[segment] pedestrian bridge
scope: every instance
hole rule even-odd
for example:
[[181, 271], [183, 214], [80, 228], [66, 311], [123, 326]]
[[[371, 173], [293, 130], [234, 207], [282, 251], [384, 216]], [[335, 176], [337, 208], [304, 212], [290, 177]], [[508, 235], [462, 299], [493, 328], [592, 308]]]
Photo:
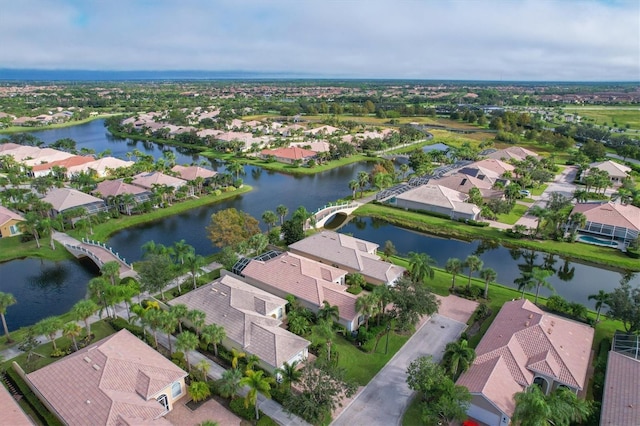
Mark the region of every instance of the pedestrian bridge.
[[308, 219], [305, 225], [305, 229], [316, 228], [320, 228], [324, 227], [326, 223], [331, 221], [336, 215], [343, 215], [345, 218], [363, 204], [356, 202], [346, 202], [341, 204], [326, 205], [317, 210], [312, 216], [315, 221]]
[[84, 239], [80, 241], [64, 233], [59, 232], [55, 232], [53, 238], [61, 244], [71, 253], [77, 258], [88, 257], [100, 268], [106, 263], [112, 261], [118, 262], [120, 266], [120, 271], [119, 275], [121, 279], [127, 277], [136, 277], [137, 273], [133, 269], [132, 265], [127, 263], [124, 258], [120, 257], [118, 253], [113, 251], [113, 249], [100, 242]]

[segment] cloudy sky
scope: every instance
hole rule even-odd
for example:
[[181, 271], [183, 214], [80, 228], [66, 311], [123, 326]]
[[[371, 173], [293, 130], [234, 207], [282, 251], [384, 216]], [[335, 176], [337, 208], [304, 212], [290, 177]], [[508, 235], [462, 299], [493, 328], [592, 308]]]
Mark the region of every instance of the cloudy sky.
[[519, 80], [610, 81], [640, 81], [640, 0], [270, 0], [0, 0], [0, 68], [111, 70], [185, 70], [279, 72], [317, 77]]

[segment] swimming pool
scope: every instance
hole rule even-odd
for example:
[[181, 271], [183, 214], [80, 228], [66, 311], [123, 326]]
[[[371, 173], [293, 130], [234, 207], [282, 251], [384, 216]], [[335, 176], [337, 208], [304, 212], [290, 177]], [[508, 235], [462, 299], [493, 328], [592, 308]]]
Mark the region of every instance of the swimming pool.
[[587, 235], [581, 235], [578, 237], [578, 241], [583, 242], [590, 244], [592, 244], [611, 247], [617, 248], [618, 246], [618, 242], [616, 241], [606, 240]]

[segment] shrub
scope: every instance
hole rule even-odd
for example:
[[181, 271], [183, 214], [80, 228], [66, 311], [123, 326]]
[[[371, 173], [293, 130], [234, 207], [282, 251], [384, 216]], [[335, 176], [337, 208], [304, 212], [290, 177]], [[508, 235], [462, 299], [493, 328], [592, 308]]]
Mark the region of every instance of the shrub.
[[492, 312], [488, 305], [485, 303], [480, 303], [475, 312], [474, 317], [474, 321], [482, 322], [482, 321], [490, 316]]
[[254, 420], [255, 416], [255, 410], [254, 406], [250, 404], [248, 407], [245, 407], [244, 400], [243, 398], [238, 398], [231, 401], [229, 405], [230, 405], [230, 410], [235, 414], [244, 419], [249, 420]]
[[547, 308], [553, 311], [560, 312], [568, 312], [569, 306], [568, 302], [562, 297], [558, 295], [551, 295], [547, 300]]
[[178, 366], [183, 369], [186, 369], [186, 360], [183, 352], [177, 351], [173, 353], [171, 357], [171, 361]]
[[626, 253], [628, 257], [635, 259], [639, 259], [640, 257], [640, 250], [628, 249], [627, 249]]
[[363, 288], [359, 286], [349, 286], [346, 291], [351, 294], [356, 295], [360, 294], [363, 290]]
[[140, 338], [142, 338], [144, 335], [143, 329], [137, 325], [131, 324], [123, 318], [117, 317], [119, 318], [107, 320], [108, 322], [114, 330], [119, 331], [125, 329], [129, 331], [133, 334]]

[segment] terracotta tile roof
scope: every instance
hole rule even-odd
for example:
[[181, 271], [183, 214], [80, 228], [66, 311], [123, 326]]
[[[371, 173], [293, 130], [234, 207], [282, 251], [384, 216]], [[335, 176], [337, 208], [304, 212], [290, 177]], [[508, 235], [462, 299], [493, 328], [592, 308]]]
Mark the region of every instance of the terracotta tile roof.
[[379, 245], [367, 241], [331, 231], [324, 231], [308, 237], [289, 246], [292, 252], [325, 260], [327, 263], [359, 272], [366, 278], [388, 283], [393, 282], [404, 273], [405, 269], [399, 266], [381, 260], [375, 253]]
[[185, 180], [181, 179], [158, 172], [144, 172], [134, 176], [132, 183], [141, 187], [149, 189], [153, 189], [153, 185], [166, 185], [178, 188], [186, 184]]
[[313, 157], [318, 154], [314, 151], [308, 150], [293, 146], [294, 147], [281, 148], [270, 150], [266, 149], [261, 151], [260, 154], [263, 156], [272, 155], [277, 158], [280, 158], [294, 160], [303, 160], [307, 158]]
[[[498, 401], [505, 401], [513, 397], [514, 389], [522, 389], [533, 383], [534, 373], [539, 372], [575, 389], [584, 389], [594, 330], [589, 326], [544, 312], [527, 300], [522, 299], [505, 303], [475, 350], [477, 357], [470, 369], [460, 377], [457, 383], [468, 387], [471, 392], [479, 392], [499, 406], [503, 412], [510, 416], [513, 412], [512, 404], [500, 405]], [[490, 385], [498, 379], [484, 380], [483, 375], [489, 367], [496, 364], [498, 357], [509, 373], [500, 378], [500, 385]], [[512, 383], [507, 386], [505, 380]]]
[[0, 385], [0, 409], [2, 424], [14, 426], [33, 426], [34, 424], [31, 420], [20, 407], [14, 398], [3, 385]]
[[588, 222], [605, 224], [625, 228], [636, 231], [640, 230], [640, 208], [634, 206], [629, 204], [628, 205], [610, 202], [603, 203], [579, 203], [574, 206], [572, 213], [579, 212], [584, 214]]
[[136, 424], [133, 420], [138, 419], [149, 421], [157, 418], [164, 414], [164, 407], [155, 400], [159, 392], [186, 376], [185, 372], [125, 329], [26, 376], [68, 425], [102, 424], [106, 425]]
[[224, 327], [228, 338], [237, 344], [240, 348], [258, 356], [265, 362], [275, 368], [279, 367], [309, 345], [308, 341], [280, 327], [281, 321], [266, 315], [280, 307], [286, 305], [286, 300], [267, 293], [229, 275], [224, 275], [217, 280], [170, 301], [170, 305], [183, 304], [190, 309], [197, 309], [206, 313], [206, 324], [217, 324]]
[[54, 188], [49, 191], [46, 196], [42, 198], [42, 201], [50, 203], [52, 205], [53, 209], [59, 212], [69, 209], [95, 203], [105, 203], [102, 199], [93, 196], [71, 188]]
[[243, 269], [242, 274], [247, 277], [258, 281], [270, 287], [292, 295], [313, 305], [320, 307], [326, 299], [332, 306], [338, 306], [340, 318], [350, 322], [359, 315], [354, 307], [358, 297], [346, 292], [347, 287], [336, 283], [343, 280], [348, 271], [336, 268], [290, 253], [284, 253], [279, 256], [266, 261], [251, 260], [247, 266]]
[[0, 206], [0, 226], [3, 225], [12, 220], [24, 221], [25, 219], [19, 214], [14, 212], [3, 206]]
[[196, 179], [197, 177], [201, 177], [205, 179], [214, 177], [218, 173], [216, 172], [202, 167], [196, 166], [189, 166], [175, 165], [171, 170], [179, 174], [182, 179], [189, 181]]
[[93, 193], [96, 194], [98, 193], [104, 198], [111, 196], [115, 196], [123, 194], [131, 194], [135, 195], [143, 193], [148, 192], [148, 190], [144, 188], [130, 184], [125, 183], [122, 179], [118, 179], [116, 180], [106, 180], [99, 183]]
[[95, 161], [95, 158], [88, 156], [79, 156], [75, 155], [65, 159], [53, 161], [42, 164], [37, 164], [32, 166], [32, 170], [34, 171], [49, 170], [55, 166], [67, 168], [80, 165]]
[[603, 426], [637, 426], [640, 418], [640, 361], [611, 350], [608, 357], [600, 423]]

